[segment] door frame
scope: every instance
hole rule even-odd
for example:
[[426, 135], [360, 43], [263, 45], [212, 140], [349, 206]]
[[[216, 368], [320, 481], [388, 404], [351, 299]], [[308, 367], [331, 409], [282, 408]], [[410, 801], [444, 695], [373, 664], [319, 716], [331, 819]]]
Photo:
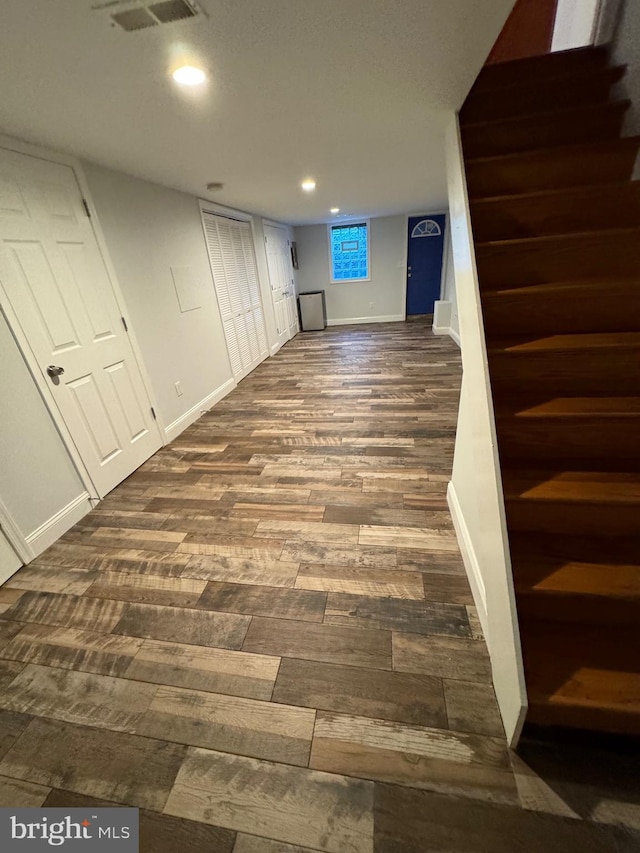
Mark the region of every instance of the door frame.
[[[408, 225], [409, 219], [418, 216], [423, 217], [427, 217], [431, 215], [445, 215], [445, 243], [444, 247], [446, 250], [446, 236], [450, 227], [450, 219], [448, 207], [447, 209], [432, 210], [427, 213], [422, 212], [405, 214], [404, 219], [405, 222], [404, 233], [403, 267], [404, 273], [402, 294], [403, 302], [403, 320], [407, 322], [407, 294], [408, 248]], [[440, 291], [440, 300], [444, 291], [444, 286], [446, 279], [447, 266], [446, 251], [443, 254], [443, 260], [441, 272]]]
[[[4, 135], [0, 135], [0, 150], [6, 150], [68, 167], [72, 169], [82, 195], [89, 205], [90, 213], [89, 221], [117, 304], [122, 316], [127, 318], [129, 336], [135, 361], [140, 372], [147, 404], [154, 409], [156, 416], [154, 422], [163, 447], [169, 442], [152, 388], [130, 315], [125, 302], [91, 193], [79, 159], [70, 155], [66, 155]], [[49, 386], [45, 380], [27, 337], [22, 328], [5, 291], [0, 282], [0, 310], [4, 315], [15, 340], [44, 403], [57, 429], [90, 500], [95, 503], [100, 500], [99, 494], [86, 467]], [[27, 543], [20, 533], [22, 551]], [[15, 549], [16, 543], [11, 541]]]

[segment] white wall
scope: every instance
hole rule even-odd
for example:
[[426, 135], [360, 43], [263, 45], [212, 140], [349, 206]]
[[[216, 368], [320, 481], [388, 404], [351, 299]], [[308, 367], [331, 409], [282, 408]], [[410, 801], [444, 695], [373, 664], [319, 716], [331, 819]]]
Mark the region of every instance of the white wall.
[[[85, 490], [8, 326], [4, 317], [0, 312], [0, 451], [0, 496], [19, 532], [28, 540], [65, 508], [83, 498]], [[48, 541], [35, 541], [33, 546], [37, 553], [48, 545]]]
[[627, 72], [619, 87], [619, 95], [632, 100], [632, 105], [628, 112], [624, 130], [625, 135], [631, 135], [640, 134], [640, 2], [636, 0], [627, 0], [623, 8], [612, 46], [612, 58], [615, 64], [628, 64]]
[[505, 515], [483, 325], [458, 122], [454, 117], [447, 132], [446, 147], [453, 263], [459, 318], [463, 373], [452, 477], [448, 492], [449, 503], [463, 557], [490, 654], [495, 691], [509, 743], [517, 742], [526, 709], [526, 696], [510, 560], [507, 541]]
[[[85, 162], [83, 168], [99, 219], [142, 353], [162, 422], [170, 439], [174, 437], [233, 386], [233, 382], [203, 234], [198, 200], [194, 197]], [[171, 267], [189, 267], [196, 286], [198, 308], [182, 312], [173, 282]], [[177, 396], [175, 382], [180, 382], [183, 394]]]
[[592, 43], [598, 18], [601, 0], [558, 0], [551, 48], [552, 52], [565, 50], [584, 46]]
[[326, 224], [295, 227], [299, 264], [297, 279], [297, 292], [313, 290], [325, 290], [328, 322], [332, 324], [402, 320], [405, 316], [407, 216], [371, 218], [370, 243], [370, 281], [331, 284], [328, 234]]

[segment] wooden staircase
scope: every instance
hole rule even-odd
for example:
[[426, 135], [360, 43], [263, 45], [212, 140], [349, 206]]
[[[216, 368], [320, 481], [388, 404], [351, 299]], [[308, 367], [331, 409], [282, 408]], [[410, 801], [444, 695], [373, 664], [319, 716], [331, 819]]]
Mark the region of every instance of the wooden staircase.
[[640, 138], [620, 136], [628, 101], [616, 97], [615, 86], [626, 69], [609, 65], [607, 48], [593, 47], [484, 67], [463, 107], [460, 119], [502, 473], [531, 722], [640, 735], [640, 183], [631, 181]]

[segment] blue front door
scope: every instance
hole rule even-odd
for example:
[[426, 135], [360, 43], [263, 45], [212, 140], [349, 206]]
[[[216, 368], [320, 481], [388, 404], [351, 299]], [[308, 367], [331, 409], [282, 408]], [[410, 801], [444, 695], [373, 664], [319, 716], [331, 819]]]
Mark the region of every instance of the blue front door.
[[441, 278], [446, 217], [443, 213], [429, 216], [408, 217], [407, 289], [407, 315], [433, 314], [435, 301], [440, 297]]

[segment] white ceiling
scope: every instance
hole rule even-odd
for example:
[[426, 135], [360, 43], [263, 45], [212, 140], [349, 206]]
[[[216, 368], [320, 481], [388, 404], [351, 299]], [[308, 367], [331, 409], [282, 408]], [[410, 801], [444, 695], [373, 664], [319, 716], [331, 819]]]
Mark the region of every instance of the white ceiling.
[[[130, 33], [111, 25], [108, 12], [91, 10], [98, 0], [0, 0], [0, 128], [4, 132], [215, 201], [295, 224], [326, 221], [333, 205], [350, 215], [378, 215], [446, 208], [442, 130], [450, 111], [461, 105], [515, 0], [201, 0], [200, 5], [209, 15]], [[169, 69], [184, 58], [202, 64], [210, 79], [199, 92], [181, 90], [170, 78]], [[316, 193], [304, 194], [298, 184], [309, 175], [318, 180]], [[225, 189], [212, 195], [204, 189], [208, 181], [224, 181]]]

